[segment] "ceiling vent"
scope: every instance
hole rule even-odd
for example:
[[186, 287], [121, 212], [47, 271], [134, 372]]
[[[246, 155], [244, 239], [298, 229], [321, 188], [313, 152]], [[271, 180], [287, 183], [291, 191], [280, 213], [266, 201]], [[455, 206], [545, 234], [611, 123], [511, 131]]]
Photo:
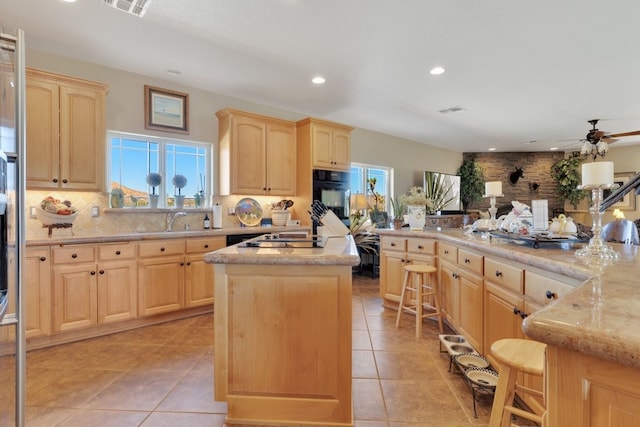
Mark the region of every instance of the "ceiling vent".
[[147, 10], [152, 0], [104, 0], [104, 3], [109, 6], [114, 8], [139, 17], [143, 17]]
[[446, 114], [460, 112], [466, 110], [462, 107], [456, 106], [450, 108], [439, 110], [439, 113]]

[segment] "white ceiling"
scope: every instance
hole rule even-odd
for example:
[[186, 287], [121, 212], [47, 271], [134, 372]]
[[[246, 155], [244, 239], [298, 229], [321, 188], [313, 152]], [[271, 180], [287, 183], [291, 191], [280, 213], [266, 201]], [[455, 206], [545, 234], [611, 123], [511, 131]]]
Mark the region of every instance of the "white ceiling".
[[[555, 147], [575, 149], [590, 127], [586, 120], [600, 118], [599, 129], [613, 133], [640, 130], [640, 2], [633, 0], [152, 0], [144, 19], [105, 6], [101, 0], [79, 0], [73, 5], [58, 0], [1, 0], [0, 22], [8, 34], [24, 28], [29, 47], [211, 91], [458, 151], [483, 151], [495, 146], [498, 151], [540, 151]], [[640, 137], [627, 137], [615, 142], [616, 146], [640, 144]], [[442, 76], [431, 76], [427, 71], [437, 64], [448, 69]], [[328, 80], [323, 86], [313, 86], [309, 80], [318, 73]], [[462, 106], [462, 112], [442, 114], [439, 110]], [[181, 71], [180, 77], [167, 74], [170, 69]]]

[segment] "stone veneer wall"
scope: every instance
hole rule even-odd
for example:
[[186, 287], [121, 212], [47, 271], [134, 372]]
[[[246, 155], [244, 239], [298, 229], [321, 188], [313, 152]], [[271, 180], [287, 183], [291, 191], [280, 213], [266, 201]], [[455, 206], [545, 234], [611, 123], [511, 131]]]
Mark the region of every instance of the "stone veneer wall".
[[[553, 209], [562, 209], [564, 204], [555, 193], [555, 184], [550, 176], [550, 169], [553, 164], [564, 158], [564, 152], [535, 152], [531, 153], [517, 152], [489, 153], [464, 153], [463, 157], [465, 160], [474, 155], [476, 162], [483, 167], [485, 181], [501, 181], [504, 197], [496, 199], [496, 207], [510, 204], [514, 199], [530, 206], [531, 200], [544, 199], [548, 200], [549, 212], [549, 218], [552, 218]], [[470, 209], [485, 211], [491, 206], [488, 198], [473, 203]], [[514, 186], [509, 180], [510, 174], [515, 171], [516, 167], [522, 168], [524, 174]], [[538, 190], [534, 190], [529, 186], [534, 183], [539, 184]]]

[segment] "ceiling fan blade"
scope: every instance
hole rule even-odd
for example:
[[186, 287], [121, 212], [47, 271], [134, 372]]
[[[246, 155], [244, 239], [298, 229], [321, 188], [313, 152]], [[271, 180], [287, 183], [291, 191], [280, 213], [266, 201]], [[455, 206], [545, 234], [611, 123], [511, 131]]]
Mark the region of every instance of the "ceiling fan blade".
[[619, 140], [616, 138], [611, 138], [608, 136], [604, 136], [602, 140], [608, 144], [614, 143], [615, 142]]
[[640, 130], [636, 130], [638, 131], [624, 132], [625, 133], [610, 134], [605, 137], [609, 138], [614, 138], [630, 136], [640, 136]]

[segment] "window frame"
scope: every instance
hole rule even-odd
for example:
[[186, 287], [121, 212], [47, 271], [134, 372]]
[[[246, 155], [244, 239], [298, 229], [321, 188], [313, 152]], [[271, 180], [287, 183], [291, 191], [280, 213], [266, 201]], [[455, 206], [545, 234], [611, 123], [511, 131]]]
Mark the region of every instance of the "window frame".
[[394, 187], [394, 168], [387, 166], [377, 165], [355, 162], [351, 162], [350, 169], [351, 176], [350, 177], [350, 187], [352, 195], [359, 193], [353, 190], [352, 180], [356, 179], [352, 169], [354, 168], [358, 168], [362, 169], [362, 179], [361, 186], [364, 190], [364, 195], [369, 196], [368, 183], [368, 170], [371, 169], [386, 171], [387, 175], [387, 182], [384, 191], [380, 191], [380, 189], [377, 185], [376, 191], [384, 196], [385, 200], [384, 205], [384, 211], [389, 213], [392, 212], [390, 201], [390, 198], [394, 197], [392, 190]]
[[[204, 167], [205, 179], [205, 193], [200, 208], [205, 208], [208, 206], [207, 201], [211, 199], [215, 194], [214, 190], [215, 180], [215, 172], [213, 169], [215, 152], [213, 143], [200, 141], [186, 140], [177, 138], [156, 136], [109, 130], [106, 133], [106, 159], [105, 176], [106, 192], [110, 194], [112, 181], [120, 182], [120, 178], [115, 179], [111, 176], [112, 166], [112, 138], [135, 140], [148, 143], [150, 142], [158, 144], [158, 159], [159, 169], [157, 172], [162, 175], [162, 182], [157, 189], [157, 194], [160, 196], [158, 204], [158, 208], [165, 209], [173, 209], [173, 207], [168, 205], [167, 200], [170, 197], [167, 190], [172, 188], [171, 177], [167, 177], [167, 145], [191, 147], [205, 150], [205, 163]], [[151, 188], [147, 183], [147, 190], [150, 194]], [[188, 198], [194, 198], [190, 195], [184, 195]], [[149, 164], [145, 166], [149, 169]], [[197, 209], [195, 207], [187, 209]]]

